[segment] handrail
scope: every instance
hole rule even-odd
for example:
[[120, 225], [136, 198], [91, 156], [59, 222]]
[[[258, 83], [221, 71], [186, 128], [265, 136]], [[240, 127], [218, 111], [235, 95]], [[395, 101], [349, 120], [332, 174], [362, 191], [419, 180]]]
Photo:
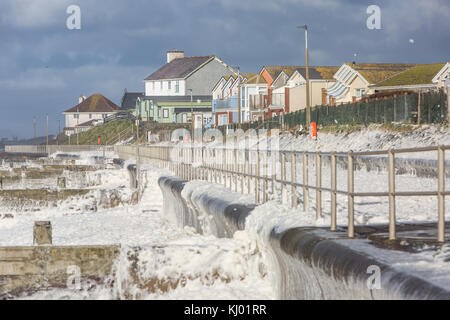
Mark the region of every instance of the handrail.
[[[150, 159], [160, 166], [171, 170], [179, 176], [185, 179], [202, 179], [223, 184], [231, 189], [234, 181], [234, 191], [238, 191], [239, 179], [241, 193], [245, 193], [244, 182], [248, 181], [248, 189], [246, 193], [251, 193], [250, 183], [252, 179], [255, 186], [254, 192], [256, 204], [268, 201], [267, 194], [271, 186], [272, 194], [276, 185], [280, 185], [282, 194], [290, 186], [292, 192], [291, 207], [297, 207], [296, 187], [303, 188], [304, 209], [308, 208], [309, 190], [316, 191], [316, 215], [318, 219], [321, 215], [322, 209], [322, 192], [327, 192], [331, 194], [331, 220], [330, 227], [331, 231], [336, 231], [337, 194], [346, 195], [348, 199], [348, 234], [349, 238], [354, 238], [354, 202], [356, 197], [389, 197], [389, 240], [396, 240], [396, 197], [429, 196], [438, 197], [438, 234], [437, 239], [440, 243], [445, 241], [445, 196], [450, 195], [450, 191], [445, 191], [445, 151], [450, 149], [448, 145], [413, 148], [368, 151], [360, 152], [320, 152], [285, 150], [261, 150], [257, 148], [242, 148], [226, 146], [219, 146], [209, 147], [180, 144], [178, 145], [130, 146], [116, 146], [116, 153], [124, 152], [128, 154]], [[438, 157], [436, 168], [438, 186], [437, 191], [396, 191], [395, 186], [395, 154], [424, 152], [437, 151]], [[388, 173], [388, 190], [384, 192], [355, 192], [355, 156], [387, 155], [388, 161], [384, 164]], [[336, 160], [345, 157], [347, 162], [347, 190], [338, 189], [336, 185]], [[323, 157], [330, 157], [331, 177], [331, 187], [323, 187], [321, 183], [323, 174], [322, 165]], [[309, 169], [308, 163], [309, 159], [315, 159], [316, 171], [316, 185], [310, 184], [307, 176]], [[303, 166], [303, 183], [297, 181], [296, 171], [299, 164]], [[281, 179], [274, 169], [271, 176], [267, 172], [268, 167], [276, 168], [276, 161], [281, 167]], [[287, 162], [291, 163], [291, 179], [286, 178]], [[267, 162], [270, 154], [272, 163]]]

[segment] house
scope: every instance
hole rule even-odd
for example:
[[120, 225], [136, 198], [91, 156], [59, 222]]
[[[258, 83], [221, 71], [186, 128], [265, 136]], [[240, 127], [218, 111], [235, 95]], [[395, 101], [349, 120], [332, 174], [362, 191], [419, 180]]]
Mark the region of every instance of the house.
[[334, 105], [338, 103], [345, 103], [354, 102], [365, 95], [369, 95], [374, 93], [373, 86], [415, 66], [415, 64], [399, 64], [377, 63], [344, 63], [334, 75], [333, 77], [336, 81], [335, 84], [326, 90], [327, 100], [327, 104]]
[[120, 106], [122, 110], [134, 110], [136, 107], [136, 102], [138, 98], [144, 96], [144, 92], [128, 92], [127, 89], [124, 89], [124, 92], [121, 99], [121, 103]]
[[245, 121], [253, 121], [262, 120], [264, 117], [264, 112], [268, 106], [268, 84], [265, 78], [261, 74], [257, 74], [242, 82], [241, 87], [241, 108], [244, 115]]
[[446, 80], [450, 80], [450, 63], [444, 63], [424, 64], [419, 64], [413, 67], [399, 73], [390, 78], [389, 78], [371, 86], [371, 89], [376, 92], [385, 91], [400, 91], [404, 90], [415, 91], [423, 91], [436, 90], [444, 88]]
[[146, 121], [153, 121], [161, 123], [187, 123], [191, 122], [191, 104], [192, 106], [192, 110], [197, 116], [197, 118], [201, 117], [204, 126], [210, 122], [212, 117], [212, 110], [211, 106], [212, 102], [211, 95], [192, 95], [192, 105], [191, 102], [191, 97], [179, 96], [143, 96], [137, 98], [138, 114], [141, 120]]
[[138, 98], [138, 112], [141, 119], [151, 119], [158, 122], [190, 122], [193, 116], [191, 113], [191, 101], [196, 114], [196, 119], [201, 118], [203, 123], [211, 121], [212, 114], [212, 97], [211, 93], [219, 78], [237, 74], [234, 69], [214, 55], [200, 56], [189, 56], [185, 57], [183, 51], [175, 50], [167, 51], [166, 59], [166, 63], [160, 68], [144, 79], [145, 87], [145, 96]]
[[[243, 82], [256, 75], [255, 73], [239, 73], [240, 79], [239, 81], [237, 75], [225, 76], [221, 77], [220, 79], [214, 87], [212, 91], [212, 121], [210, 125], [218, 126], [222, 125], [226, 125], [239, 122], [239, 88]], [[248, 121], [248, 119], [245, 112], [241, 104], [241, 122]]]
[[[306, 108], [306, 66], [264, 66], [259, 73], [259, 78], [252, 79], [259, 82], [260, 88], [258, 93], [249, 93], [248, 98], [252, 115], [252, 121], [256, 119], [265, 119], [282, 114]], [[330, 66], [309, 66], [309, 73], [311, 105], [320, 105], [323, 101], [323, 96], [322, 89], [331, 87], [336, 82], [333, 78], [334, 73], [338, 70], [338, 67]]]
[[[271, 94], [269, 108], [272, 113], [276, 110], [280, 112], [292, 112], [306, 108], [307, 103], [306, 84], [306, 66], [299, 67], [291, 67], [283, 69], [278, 75], [272, 83], [270, 90]], [[309, 80], [310, 106], [326, 104], [324, 101], [323, 90], [331, 87], [336, 82], [333, 78], [334, 73], [339, 69], [335, 66], [308, 66]]]
[[64, 133], [70, 136], [70, 135], [88, 130], [97, 124], [102, 123], [105, 118], [120, 111], [120, 107], [115, 104], [110, 100], [100, 94], [92, 94], [87, 100], [84, 96], [80, 96], [77, 105], [63, 112], [65, 116], [65, 122]]

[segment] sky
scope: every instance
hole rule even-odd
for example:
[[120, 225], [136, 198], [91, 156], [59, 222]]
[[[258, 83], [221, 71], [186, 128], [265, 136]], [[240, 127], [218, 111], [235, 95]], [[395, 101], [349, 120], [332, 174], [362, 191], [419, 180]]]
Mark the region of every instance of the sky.
[[[231, 66], [240, 66], [241, 72], [259, 72], [264, 65], [303, 65], [305, 60], [305, 33], [295, 26], [308, 24], [308, 41], [310, 65], [340, 65], [345, 62], [374, 62], [429, 63], [450, 61], [450, 0], [408, 0], [376, 1], [332, 0], [114, 0], [0, 0], [0, 137], [33, 137], [33, 117], [37, 118], [37, 135], [45, 135], [45, 118], [49, 114], [49, 133], [57, 133], [60, 122], [64, 128], [63, 111], [76, 105], [80, 94], [87, 96], [99, 92], [119, 105], [125, 87], [129, 91], [144, 91], [143, 79], [165, 63], [166, 51], [173, 49], [184, 50], [186, 56], [214, 54]], [[66, 21], [72, 15], [66, 11], [71, 4], [80, 7], [80, 29], [68, 29]], [[371, 4], [380, 8], [380, 28], [368, 29], [367, 21], [374, 13], [366, 11]]]

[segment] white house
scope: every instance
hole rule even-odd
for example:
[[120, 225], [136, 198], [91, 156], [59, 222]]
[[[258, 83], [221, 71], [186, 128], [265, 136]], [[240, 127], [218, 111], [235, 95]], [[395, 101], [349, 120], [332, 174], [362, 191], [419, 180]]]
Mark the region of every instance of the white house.
[[107, 117], [120, 111], [120, 107], [115, 104], [110, 100], [100, 94], [95, 94], [86, 99], [83, 95], [79, 97], [79, 103], [75, 106], [63, 112], [65, 116], [65, 122], [64, 133], [69, 136], [78, 132], [86, 131], [98, 123], [102, 122]]

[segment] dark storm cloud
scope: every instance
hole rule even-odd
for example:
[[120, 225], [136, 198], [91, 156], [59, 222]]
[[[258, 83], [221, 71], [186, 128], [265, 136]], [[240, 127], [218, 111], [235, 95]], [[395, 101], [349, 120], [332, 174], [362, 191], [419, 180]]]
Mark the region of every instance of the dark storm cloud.
[[[231, 65], [240, 65], [243, 71], [258, 72], [262, 65], [275, 64], [281, 65], [302, 64], [304, 60], [304, 34], [294, 26], [307, 23], [310, 29], [309, 38], [311, 65], [337, 65], [354, 60], [372, 62], [424, 62], [449, 61], [450, 6], [446, 0], [425, 1], [417, 0], [390, 1], [282, 0], [221, 0], [217, 1], [199, 0], [184, 1], [112, 0], [3, 0], [0, 4], [0, 87], [2, 115], [0, 122], [0, 136], [15, 134], [21, 137], [32, 136], [32, 119], [34, 115], [40, 118], [41, 135], [44, 131], [45, 113], [49, 113], [52, 133], [57, 129], [60, 112], [76, 104], [78, 94], [90, 95], [99, 91], [119, 104], [123, 89], [143, 91], [143, 79], [164, 62], [166, 49], [184, 49], [187, 55], [215, 54]], [[67, 17], [66, 9], [71, 3], [81, 6], [82, 23], [81, 30], [68, 30], [65, 25]], [[366, 8], [373, 3], [381, 7], [382, 30], [369, 30], [366, 26]]]

